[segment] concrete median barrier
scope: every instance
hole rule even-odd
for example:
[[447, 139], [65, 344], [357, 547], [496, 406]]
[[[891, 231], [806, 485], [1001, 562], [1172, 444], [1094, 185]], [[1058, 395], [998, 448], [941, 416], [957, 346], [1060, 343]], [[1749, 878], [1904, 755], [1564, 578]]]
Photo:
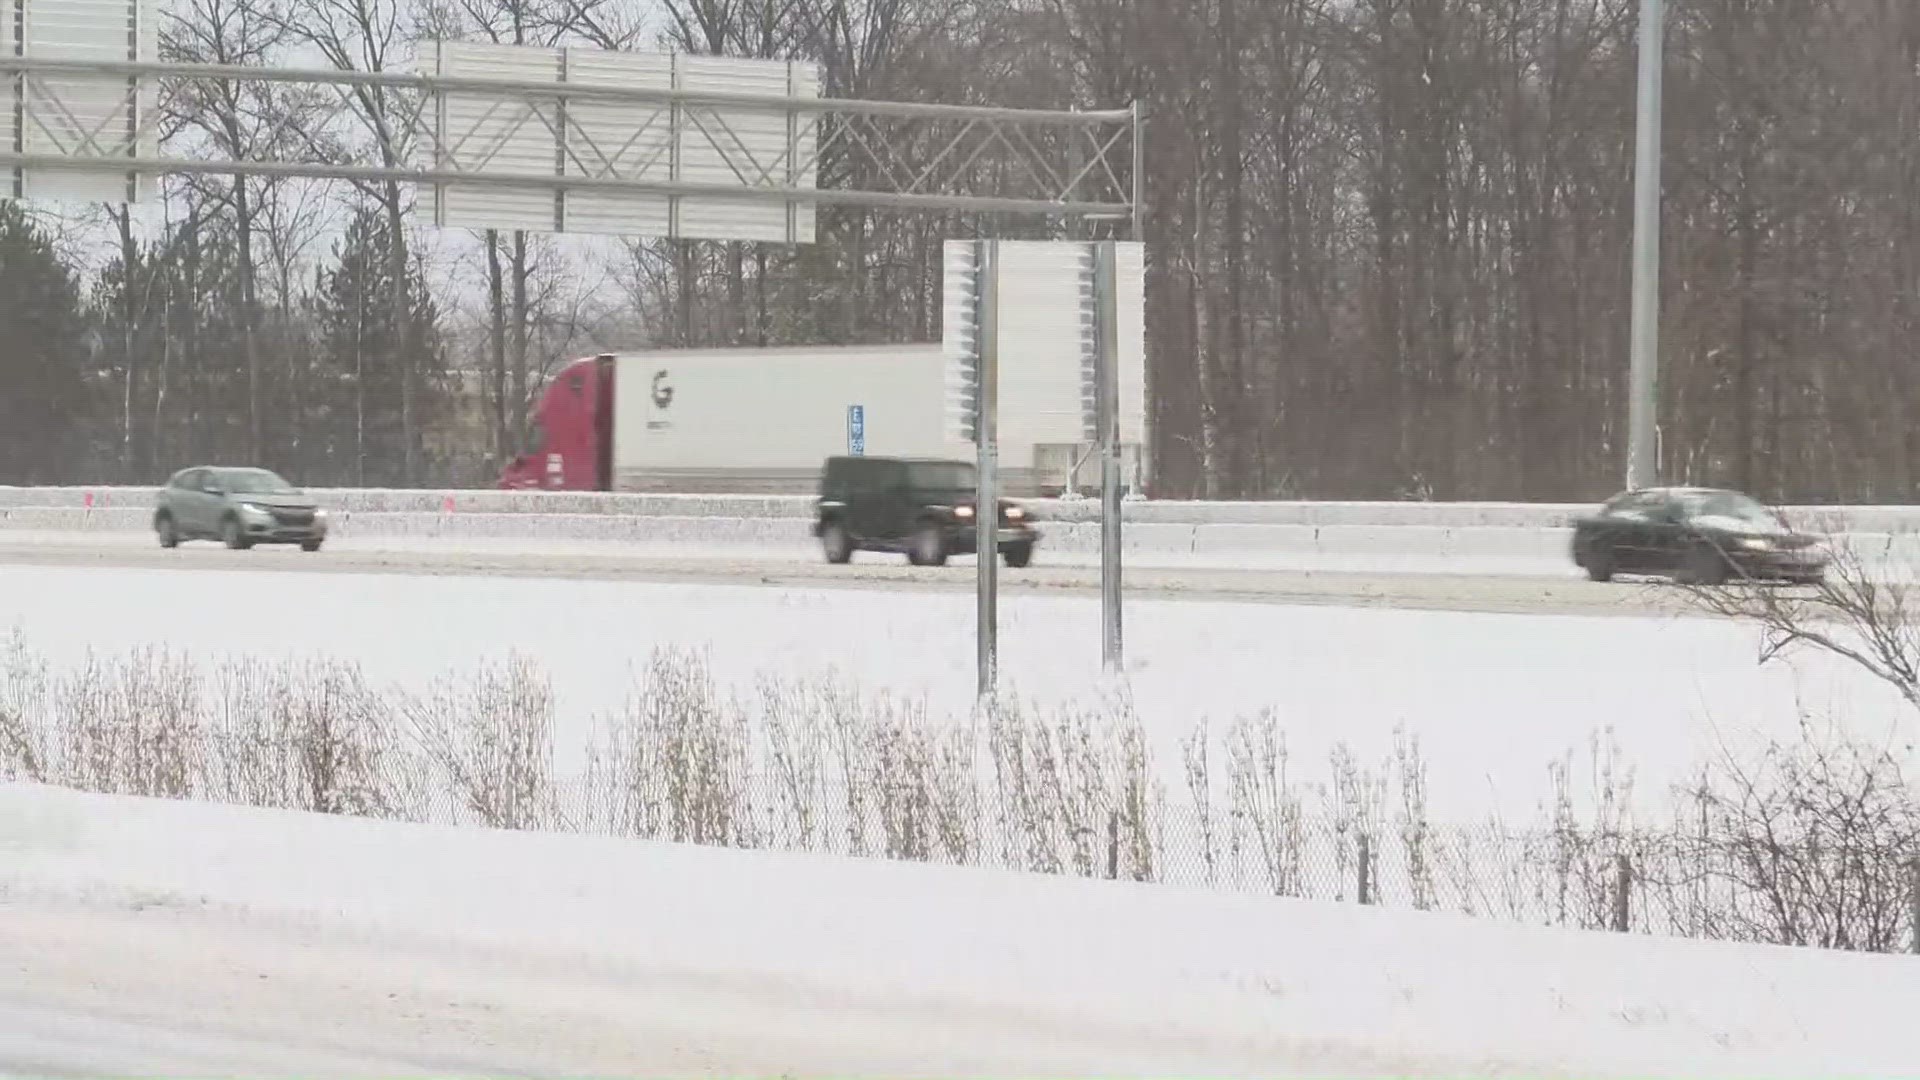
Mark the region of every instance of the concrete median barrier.
[[[814, 502], [806, 497], [679, 495], [579, 492], [350, 489], [313, 488], [305, 491], [328, 510], [361, 513], [473, 514], [506, 514], [532, 516], [606, 516], [806, 518]], [[158, 489], [138, 487], [44, 488], [0, 487], [0, 510], [30, 508], [108, 509], [152, 508]]]
[[[329, 509], [353, 512], [613, 516], [764, 518], [807, 518], [814, 506], [811, 497], [427, 489], [314, 489], [307, 491]], [[1208, 502], [1139, 500], [1124, 504], [1125, 520], [1139, 524], [1471, 529], [1492, 528], [1530, 529], [1563, 528], [1594, 505], [1573, 503], [1415, 502]], [[117, 509], [151, 508], [157, 488], [101, 485], [89, 487], [0, 487], [0, 510], [34, 508]], [[1890, 533], [1920, 532], [1920, 506], [1796, 506], [1782, 508], [1789, 518], [1824, 531]], [[1067, 524], [1094, 524], [1100, 519], [1097, 500], [1023, 500], [1038, 519]]]
[[150, 529], [152, 520], [151, 508], [125, 507], [101, 507], [90, 509], [74, 506], [0, 506], [0, 530], [67, 531], [126, 531]]

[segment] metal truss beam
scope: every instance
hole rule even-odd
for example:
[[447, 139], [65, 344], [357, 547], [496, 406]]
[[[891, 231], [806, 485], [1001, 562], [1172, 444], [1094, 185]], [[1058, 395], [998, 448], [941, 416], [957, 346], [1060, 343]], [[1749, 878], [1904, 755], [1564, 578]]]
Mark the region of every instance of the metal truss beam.
[[0, 153], [0, 167], [55, 169], [99, 162], [125, 172], [153, 174], [214, 175], [335, 180], [375, 183], [394, 182], [514, 188], [546, 187], [555, 190], [605, 191], [668, 196], [688, 196], [898, 209], [937, 209], [982, 213], [1049, 213], [1100, 217], [1130, 208], [1102, 202], [1076, 202], [987, 197], [895, 194], [872, 191], [770, 187], [743, 188], [729, 185], [511, 173], [487, 173], [290, 162], [199, 160], [180, 158], [98, 158]]
[[[0, 169], [98, 168], [133, 174], [229, 175], [715, 198], [788, 204], [1137, 220], [1141, 123], [1136, 109], [1079, 112], [695, 91], [675, 88], [497, 80], [432, 74], [13, 57], [0, 57], [0, 86], [34, 87], [23, 119], [42, 128], [63, 124], [73, 137], [53, 141], [53, 152], [0, 151]], [[329, 113], [330, 138], [271, 139], [272, 148], [241, 158], [178, 135], [171, 150], [141, 152], [139, 137], [161, 116], [184, 114], [209, 86], [234, 84], [303, 86], [338, 96], [344, 108]], [[111, 79], [157, 86], [160, 107], [146, 112], [141, 131], [74, 130], [62, 118], [59, 91], [63, 79]], [[789, 139], [785, 153], [754, 153], [726, 119], [741, 110], [783, 115], [812, 132], [804, 144]], [[696, 139], [739, 183], [690, 182], [679, 178], [659, 144], [669, 126], [675, 138]], [[552, 172], [503, 171], [493, 159], [502, 145], [525, 131], [542, 131], [563, 146]], [[634, 104], [631, 117], [609, 132], [603, 107], [591, 136], [567, 115], [569, 103]], [[497, 103], [462, 132], [432, 122], [450, 97]], [[384, 130], [365, 116], [355, 98], [373, 88], [394, 97]], [[818, 187], [796, 186], [794, 180], [818, 169]]]
[[152, 62], [98, 61], [24, 57], [0, 57], [0, 72], [26, 71], [57, 75], [85, 75], [124, 78], [140, 77], [385, 87], [443, 93], [520, 94], [531, 96], [760, 108], [801, 112], [857, 112], [876, 115], [946, 118], [994, 118], [1031, 124], [1070, 126], [1129, 121], [1131, 110], [1049, 110], [854, 99], [802, 98], [661, 88], [600, 86], [588, 84], [498, 80], [389, 71], [379, 72], [326, 68], [292, 68]]

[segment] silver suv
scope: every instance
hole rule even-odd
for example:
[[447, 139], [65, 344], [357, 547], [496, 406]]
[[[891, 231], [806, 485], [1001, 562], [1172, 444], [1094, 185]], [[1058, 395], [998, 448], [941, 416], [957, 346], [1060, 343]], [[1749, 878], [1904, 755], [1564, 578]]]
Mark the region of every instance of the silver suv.
[[222, 541], [231, 549], [244, 550], [260, 543], [299, 544], [307, 552], [319, 551], [327, 535], [327, 515], [314, 500], [271, 471], [255, 468], [193, 467], [176, 472], [159, 495], [152, 524], [162, 547], [174, 548], [183, 540], [205, 539]]

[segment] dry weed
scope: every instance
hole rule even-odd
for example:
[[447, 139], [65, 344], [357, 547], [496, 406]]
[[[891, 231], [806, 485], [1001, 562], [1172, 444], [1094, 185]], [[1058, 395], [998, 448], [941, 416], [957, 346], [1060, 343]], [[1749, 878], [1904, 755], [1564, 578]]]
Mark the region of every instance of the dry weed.
[[447, 783], [465, 811], [486, 827], [509, 829], [542, 829], [559, 825], [554, 781], [553, 694], [549, 680], [527, 658], [515, 653], [502, 665], [487, 665], [468, 675], [442, 678], [426, 696], [407, 700], [403, 711], [422, 752]]
[[44, 718], [50, 709], [50, 686], [49, 667], [46, 659], [29, 651], [22, 637], [15, 631], [0, 642], [0, 779], [46, 782], [52, 767]]

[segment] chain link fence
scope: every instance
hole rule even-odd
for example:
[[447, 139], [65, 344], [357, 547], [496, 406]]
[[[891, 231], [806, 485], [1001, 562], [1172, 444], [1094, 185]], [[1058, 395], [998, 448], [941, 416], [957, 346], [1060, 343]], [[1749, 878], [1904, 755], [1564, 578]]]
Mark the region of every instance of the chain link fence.
[[[1138, 833], [1122, 811], [1108, 811], [1104, 826], [1042, 831], [973, 806], [968, 817], [946, 817], [909, 795], [900, 801], [874, 792], [857, 815], [845, 807], [803, 820], [786, 809], [770, 785], [743, 789], [746, 825], [729, 836], [701, 838], [693, 827], [675, 828], [668, 807], [658, 819], [609, 813], [622, 796], [575, 780], [554, 784], [551, 802], [524, 827], [661, 841], [924, 862], [1448, 913], [1551, 927], [1647, 933], [1688, 938], [1845, 948], [1879, 952], [1920, 951], [1920, 855], [1869, 866], [1834, 852], [1826, 859], [1837, 880], [1820, 895], [1796, 897], [1761, 879], [1752, 862], [1726, 850], [1719, 838], [1692, 838], [1655, 828], [1617, 834], [1495, 824], [1395, 826], [1373, 831], [1319, 815], [1289, 821], [1282, 838], [1249, 821], [1212, 833], [1192, 805], [1157, 807], [1148, 833]], [[450, 789], [428, 793], [417, 808], [419, 821], [462, 827], [487, 827], [490, 816]], [[1822, 860], [1819, 852], [1774, 852], [1782, 864]]]

